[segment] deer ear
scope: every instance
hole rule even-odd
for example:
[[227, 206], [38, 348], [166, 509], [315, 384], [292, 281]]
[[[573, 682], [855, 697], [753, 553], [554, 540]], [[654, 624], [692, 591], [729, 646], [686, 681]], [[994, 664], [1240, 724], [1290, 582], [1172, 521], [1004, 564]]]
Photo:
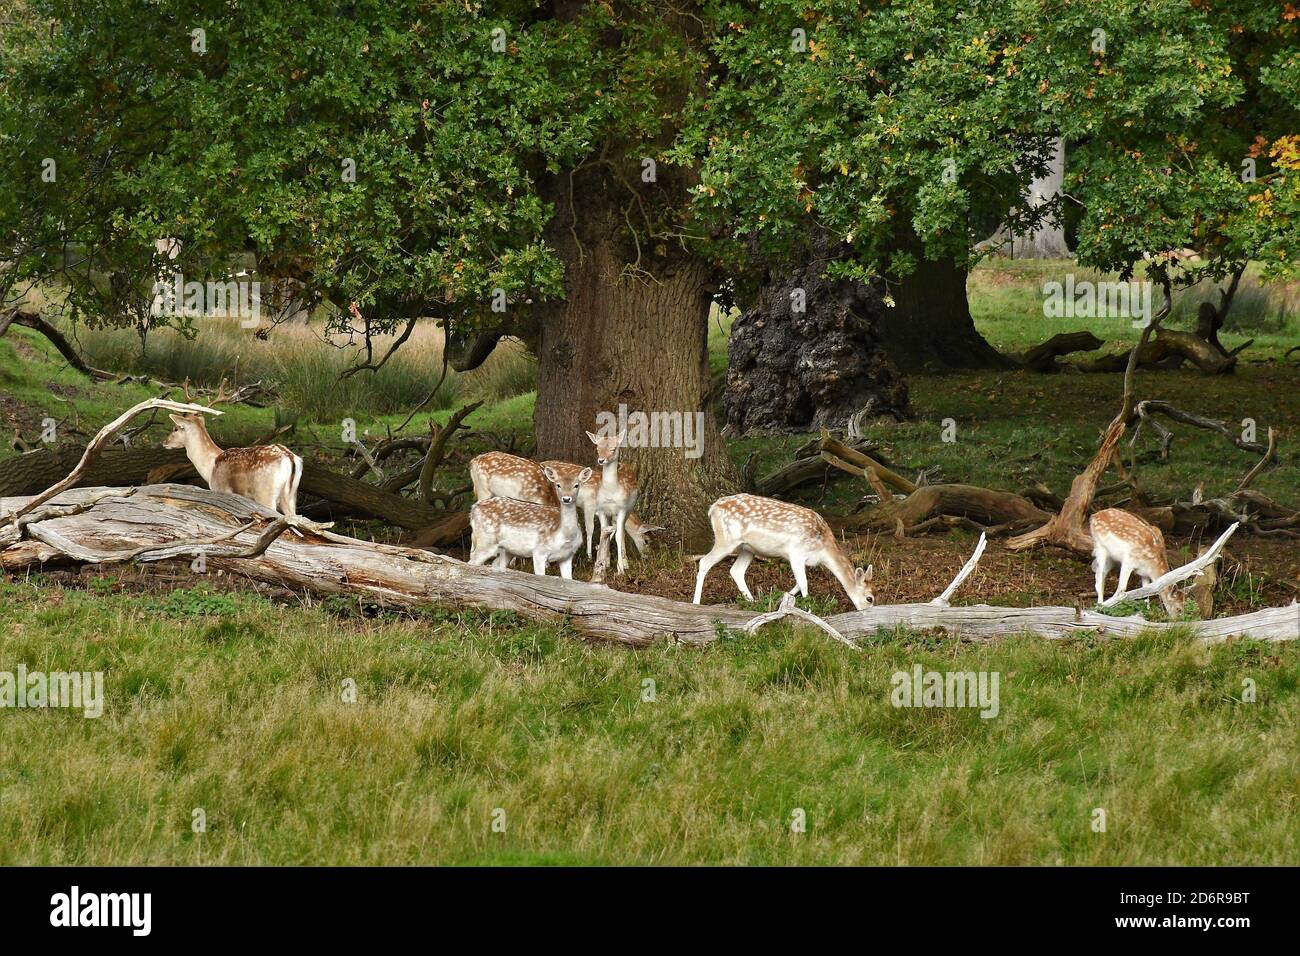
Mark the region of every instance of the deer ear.
[[590, 467], [585, 467], [580, 474], [578, 480], [579, 484], [585, 483], [591, 476], [593, 472]]
[[552, 467], [548, 466], [544, 466], [543, 472], [547, 479], [554, 483], [559, 482], [559, 477]]
[[178, 426], [185, 424], [185, 420], [181, 417], [174, 414], [169, 413], [168, 417]]
[[862, 581], [867, 582], [873, 580], [874, 574], [874, 566], [870, 564], [867, 568], [860, 570], [859, 574]]
[[593, 444], [598, 444], [600, 440], [597, 435], [593, 434], [591, 431], [586, 431], [585, 433], [589, 439]]

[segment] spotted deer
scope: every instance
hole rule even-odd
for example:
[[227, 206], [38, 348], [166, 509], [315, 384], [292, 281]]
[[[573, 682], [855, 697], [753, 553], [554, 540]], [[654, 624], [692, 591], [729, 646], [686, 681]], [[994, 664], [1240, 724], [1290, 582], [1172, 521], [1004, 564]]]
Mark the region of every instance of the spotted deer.
[[[594, 473], [582, 484], [577, 501], [583, 514], [584, 534], [587, 557], [591, 559], [594, 542], [594, 526], [596, 519], [596, 499], [602, 476]], [[636, 514], [628, 514], [625, 524], [625, 530], [635, 546], [638, 554], [645, 555], [649, 546], [648, 534], [662, 529], [644, 525]], [[576, 475], [583, 470], [583, 466], [556, 460], [541, 461], [542, 467], [552, 467], [562, 478]], [[635, 484], [635, 473], [630, 465], [619, 464], [619, 478]]]
[[596, 514], [600, 521], [602, 536], [612, 521], [617, 549], [617, 571], [621, 574], [629, 570], [625, 555], [625, 534], [627, 521], [638, 495], [635, 473], [629, 468], [620, 467], [618, 462], [619, 452], [626, 435], [626, 428], [614, 436], [599, 437], [588, 430], [587, 436], [596, 447], [597, 463], [601, 468], [600, 482], [596, 490], [594, 502]]
[[873, 567], [855, 568], [844, 553], [824, 519], [811, 509], [746, 493], [720, 498], [708, 510], [715, 540], [711, 551], [700, 557], [693, 603], [700, 604], [706, 575], [713, 566], [726, 557], [737, 554], [730, 572], [744, 598], [754, 600], [744, 578], [754, 555], [788, 560], [794, 573], [797, 589], [804, 597], [808, 595], [806, 567], [823, 565], [836, 577], [857, 611], [874, 605]]
[[[1140, 517], [1124, 510], [1111, 508], [1097, 512], [1090, 518], [1090, 529], [1093, 541], [1095, 584], [1098, 603], [1103, 602], [1106, 577], [1112, 564], [1119, 564], [1117, 595], [1127, 590], [1130, 576], [1135, 570], [1146, 586], [1169, 571], [1164, 539], [1160, 530]], [[1158, 593], [1167, 613], [1172, 617], [1180, 617], [1185, 600], [1171, 586]]]
[[211, 490], [239, 494], [287, 517], [296, 517], [296, 500], [303, 467], [302, 459], [281, 444], [221, 449], [209, 435], [203, 417], [197, 414], [178, 415], [170, 414], [174, 427], [164, 442], [164, 447], [171, 449], [184, 448], [189, 459]]
[[532, 557], [534, 574], [545, 575], [549, 563], [558, 563], [561, 577], [572, 580], [572, 560], [583, 542], [576, 511], [579, 488], [592, 474], [589, 467], [570, 479], [563, 479], [554, 469], [546, 468], [542, 471], [558, 501], [558, 507], [508, 497], [492, 496], [476, 502], [469, 513], [472, 535], [470, 564], [481, 565], [491, 560], [498, 569], [507, 567], [512, 557]]
[[[555, 507], [558, 503], [551, 484], [545, 476], [544, 468], [553, 468], [564, 482], [572, 480], [584, 470], [584, 466], [556, 460], [543, 461], [539, 464], [528, 459], [502, 452], [493, 451], [478, 455], [470, 462], [469, 471], [477, 502], [493, 496], [509, 497]], [[577, 501], [583, 512], [584, 538], [588, 558], [592, 557], [593, 534], [596, 517], [596, 499], [602, 476], [587, 469], [589, 476], [581, 485]], [[647, 533], [658, 529], [646, 527], [635, 515], [628, 515], [626, 529], [640, 553], [644, 554], [648, 546]], [[628, 480], [635, 484], [635, 476], [630, 466], [621, 466]]]

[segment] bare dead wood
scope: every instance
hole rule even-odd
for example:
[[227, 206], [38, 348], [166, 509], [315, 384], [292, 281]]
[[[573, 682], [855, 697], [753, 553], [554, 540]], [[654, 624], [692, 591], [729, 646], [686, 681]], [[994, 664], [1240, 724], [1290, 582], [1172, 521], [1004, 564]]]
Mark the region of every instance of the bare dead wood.
[[1105, 343], [1088, 330], [1065, 333], [1059, 333], [1027, 351], [1020, 356], [1020, 362], [1029, 370], [1046, 373], [1056, 372], [1064, 368], [1056, 360], [1063, 356], [1079, 352], [1090, 352], [1099, 348]]
[[[1217, 433], [1221, 435], [1237, 448], [1259, 454], [1266, 452], [1266, 445], [1252, 441], [1244, 441], [1238, 432], [1230, 428], [1225, 422], [1181, 410], [1164, 400], [1144, 400], [1137, 404], [1135, 412], [1141, 424], [1154, 424], [1153, 415], [1162, 415], [1174, 421]], [[1171, 433], [1164, 429], [1160, 429], [1162, 445], [1162, 459], [1167, 458], [1169, 445], [1172, 437]]]
[[[843, 470], [865, 476], [869, 472], [881, 483], [892, 487], [905, 494], [911, 494], [919, 487], [914, 483], [899, 475], [861, 447], [852, 447], [832, 437], [828, 431], [823, 428], [819, 449], [823, 458], [829, 463]], [[844, 468], [842, 463], [857, 467], [855, 472], [853, 468]]]
[[983, 531], [1000, 526], [1018, 526], [1028, 522], [1042, 522], [1050, 519], [1051, 515], [1020, 495], [967, 485], [955, 484], [937, 484], [918, 487], [903, 501], [895, 501], [892, 497], [883, 504], [860, 514], [839, 518], [837, 523], [844, 528], [863, 529], [895, 529], [902, 527], [906, 533], [924, 530], [925, 522], [940, 518], [965, 519], [973, 523], [970, 527]]
[[[45, 505], [46, 511], [29, 510], [28, 538], [10, 543], [0, 553], [0, 567], [12, 572], [39, 566], [42, 560], [90, 563], [130, 547], [171, 545], [236, 532], [228, 543], [209, 545], [208, 567], [285, 587], [320, 594], [345, 594], [395, 607], [443, 606], [514, 610], [527, 619], [567, 620], [579, 634], [639, 646], [670, 637], [689, 644], [707, 644], [748, 624], [757, 615], [734, 607], [695, 605], [659, 597], [625, 593], [585, 582], [467, 565], [452, 558], [415, 549], [366, 542], [325, 531], [305, 531], [303, 539], [279, 537], [258, 557], [232, 557], [225, 551], [246, 552], [252, 531], [237, 531], [255, 517], [272, 521], [276, 516], [246, 499], [189, 486], [163, 485], [138, 489], [126, 495], [112, 489], [76, 489]], [[939, 628], [960, 639], [986, 639], [1031, 632], [1054, 640], [1097, 634], [1120, 637], [1167, 630], [1170, 625], [1061, 607], [1027, 608], [911, 604], [879, 607], [829, 616], [825, 623], [855, 642], [900, 626], [921, 630]], [[1180, 624], [1207, 642], [1239, 635], [1271, 641], [1300, 639], [1300, 604], [1233, 617]], [[2, 499], [0, 509], [24, 509], [32, 499]]]
[[1223, 374], [1232, 371], [1237, 363], [1237, 355], [1252, 344], [1252, 340], [1227, 353], [1222, 353], [1210, 343], [1194, 333], [1175, 330], [1161, 329], [1154, 341], [1144, 342], [1129, 352], [1105, 356], [1081, 367], [1085, 372], [1117, 372], [1126, 368], [1130, 358], [1136, 355], [1138, 367], [1175, 369], [1185, 361], [1190, 361], [1207, 375]]
[[161, 408], [187, 413], [204, 413], [218, 415], [224, 414], [214, 409], [199, 405], [175, 402], [154, 397], [137, 404], [103, 427], [87, 445], [79, 461], [69, 474], [36, 496], [27, 506], [11, 514], [0, 513], [0, 526], [11, 521], [16, 521], [26, 512], [74, 486], [104, 446], [136, 416], [150, 409]]
[[433, 478], [437, 468], [443, 459], [448, 441], [457, 430], [463, 428], [462, 421], [483, 404], [481, 400], [462, 407], [453, 414], [445, 425], [435, 430], [431, 422], [431, 442], [419, 476], [419, 498], [428, 504], [432, 500]]
[[982, 533], [980, 537], [975, 550], [954, 579], [942, 593], [931, 601], [933, 605], [943, 607], [949, 606], [951, 597], [965, 580], [973, 573], [987, 545], [987, 535]]
[[446, 513], [432, 524], [420, 530], [410, 541], [411, 547], [428, 548], [443, 548], [455, 546], [469, 537], [470, 532], [469, 511], [455, 511]]
[[1164, 303], [1161, 309], [1143, 329], [1138, 344], [1130, 352], [1125, 372], [1120, 410], [1105, 431], [1098, 451], [1084, 471], [1073, 479], [1070, 493], [1060, 512], [1039, 528], [1011, 539], [1006, 543], [1009, 549], [1018, 550], [1046, 543], [1057, 545], [1082, 554], [1090, 554], [1092, 546], [1091, 535], [1085, 524], [1099, 481], [1114, 459], [1117, 447], [1133, 414], [1135, 403], [1134, 380], [1140, 352], [1172, 308], [1171, 292], [1167, 281], [1164, 285]]
[[1246, 491], [1261, 471], [1272, 461], [1276, 460], [1276, 437], [1273, 427], [1268, 427], [1268, 442], [1262, 458], [1247, 474], [1239, 484], [1236, 490], [1237, 494]]
[[776, 610], [760, 614], [744, 625], [742, 629], [744, 633], [752, 634], [766, 624], [789, 617], [807, 621], [840, 642], [855, 650], [859, 650], [860, 646], [847, 638], [826, 621], [816, 615], [797, 607], [795, 593], [791, 591], [784, 594]]
[[[779, 497], [797, 488], [813, 482], [824, 483], [841, 478], [846, 472], [838, 470], [820, 457], [821, 446], [819, 440], [812, 440], [796, 451], [793, 461], [767, 476], [755, 479], [753, 485], [754, 493], [769, 497]], [[845, 448], [865, 454], [874, 452], [876, 445], [868, 439], [861, 438], [844, 444]]]

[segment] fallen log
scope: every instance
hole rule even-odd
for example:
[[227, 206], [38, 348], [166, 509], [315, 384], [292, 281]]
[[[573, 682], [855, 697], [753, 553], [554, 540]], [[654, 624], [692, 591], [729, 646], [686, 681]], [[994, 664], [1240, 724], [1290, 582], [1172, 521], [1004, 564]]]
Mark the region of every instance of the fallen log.
[[[1195, 333], [1161, 328], [1155, 338], [1136, 347], [1137, 365], [1143, 368], [1177, 368], [1184, 361], [1189, 361], [1207, 375], [1223, 374], [1232, 371], [1237, 363], [1237, 354], [1252, 343], [1248, 342], [1229, 353], [1223, 354]], [[1124, 371], [1133, 352], [1124, 352], [1105, 356], [1080, 367], [1086, 372], [1115, 372]]]
[[[641, 646], [666, 638], [700, 646], [741, 630], [758, 615], [733, 607], [695, 605], [660, 597], [626, 593], [584, 582], [467, 565], [452, 558], [414, 549], [368, 542], [304, 526], [301, 537], [277, 537], [257, 556], [247, 557], [267, 531], [240, 527], [253, 521], [271, 525], [277, 516], [246, 499], [186, 485], [161, 485], [132, 489], [73, 489], [31, 509], [19, 522], [0, 531], [0, 568], [14, 573], [52, 562], [88, 564], [146, 545], [151, 556], [166, 554], [166, 545], [183, 544], [181, 561], [201, 552], [208, 569], [316, 594], [345, 594], [393, 607], [446, 606], [512, 610], [531, 620], [566, 620], [581, 635]], [[1121, 637], [1170, 630], [1174, 625], [1149, 622], [1139, 616], [1117, 617], [1066, 607], [1016, 608], [911, 604], [876, 607], [827, 617], [824, 623], [854, 642], [895, 628], [942, 629], [957, 638], [984, 639], [1027, 633], [1055, 639], [1097, 635]], [[1231, 617], [1176, 625], [1207, 642], [1241, 635], [1269, 641], [1300, 639], [1300, 604]], [[18, 512], [33, 499], [0, 499], [0, 510]], [[157, 561], [140, 566], [145, 570], [160, 566]], [[195, 540], [226, 539], [198, 545]]]
[[902, 501], [891, 500], [867, 511], [837, 519], [839, 527], [862, 530], [883, 529], [914, 531], [925, 522], [940, 517], [966, 518], [982, 529], [998, 526], [1013, 526], [1031, 522], [1044, 522], [1053, 517], [1027, 499], [1017, 494], [961, 484], [937, 484], [919, 487]]
[[[415, 531], [427, 528], [439, 521], [446, 513], [422, 502], [389, 492], [382, 488], [331, 471], [317, 464], [305, 461], [300, 493], [322, 498], [343, 509], [405, 529]], [[157, 447], [104, 449], [88, 466], [73, 487], [129, 486], [149, 483], [151, 474], [162, 477], [164, 466], [186, 467], [188, 460], [183, 449], [174, 450]], [[76, 465], [85, 450], [69, 446], [58, 446], [0, 461], [0, 496], [33, 495], [57, 482]]]
[[1022, 354], [1019, 360], [1027, 370], [1045, 373], [1059, 372], [1065, 367], [1056, 361], [1060, 357], [1078, 352], [1090, 352], [1100, 348], [1104, 343], [1089, 331], [1076, 331], [1068, 333], [1059, 333]]
[[45, 337], [74, 369], [95, 381], [111, 381], [118, 376], [113, 373], [90, 367], [61, 332], [35, 312], [25, 312], [18, 309], [11, 309], [0, 322], [0, 335], [3, 335], [10, 325], [21, 325], [32, 329]]

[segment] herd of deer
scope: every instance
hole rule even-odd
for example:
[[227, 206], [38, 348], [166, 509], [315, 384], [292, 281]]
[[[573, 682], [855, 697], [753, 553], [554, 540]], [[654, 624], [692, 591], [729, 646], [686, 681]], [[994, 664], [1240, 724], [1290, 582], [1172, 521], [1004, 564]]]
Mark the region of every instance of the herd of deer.
[[[586, 432], [595, 447], [599, 475], [590, 467], [554, 460], [538, 462], [498, 451], [477, 455], [468, 466], [476, 500], [470, 515], [472, 538], [469, 564], [507, 568], [512, 558], [532, 559], [534, 574], [545, 575], [549, 564], [558, 564], [560, 576], [571, 580], [573, 559], [584, 544], [591, 559], [595, 521], [599, 518], [602, 542], [611, 533], [616, 543], [619, 574], [627, 572], [624, 537], [631, 537], [640, 554], [647, 549], [646, 535], [651, 532], [632, 512], [638, 493], [635, 471], [617, 460], [626, 433], [602, 437]], [[715, 543], [710, 551], [700, 557], [693, 599], [699, 605], [706, 575], [721, 559], [736, 556], [730, 573], [742, 595], [753, 600], [744, 575], [755, 556], [788, 560], [799, 593], [808, 596], [806, 568], [824, 566], [838, 581], [858, 611], [874, 605], [873, 568], [854, 568], [824, 518], [808, 508], [750, 494], [735, 494], [718, 499], [708, 510]], [[211, 490], [236, 493], [286, 516], [294, 516], [303, 460], [281, 444], [222, 450], [209, 435], [201, 415], [169, 415], [175, 426], [163, 446], [182, 449]], [[1142, 518], [1119, 509], [1106, 509], [1091, 516], [1097, 602], [1104, 601], [1105, 581], [1112, 563], [1118, 565], [1118, 593], [1125, 590], [1134, 571], [1147, 585], [1169, 571], [1162, 532]], [[1170, 586], [1159, 594], [1171, 617], [1180, 614], [1183, 602]], [[585, 519], [580, 528], [576, 511], [580, 505]]]

